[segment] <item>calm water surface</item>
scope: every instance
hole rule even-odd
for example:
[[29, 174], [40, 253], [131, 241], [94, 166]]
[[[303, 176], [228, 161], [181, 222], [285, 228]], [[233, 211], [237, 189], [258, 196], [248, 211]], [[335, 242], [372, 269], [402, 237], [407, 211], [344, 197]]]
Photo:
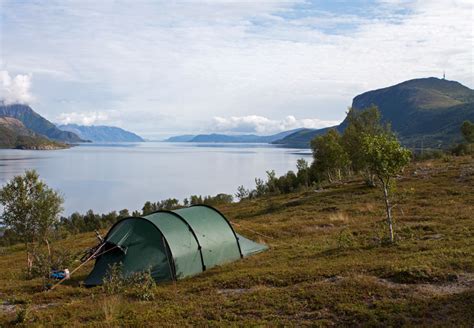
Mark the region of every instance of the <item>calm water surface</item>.
[[65, 200], [65, 214], [70, 214], [75, 211], [84, 212], [89, 209], [101, 213], [126, 208], [132, 211], [141, 208], [146, 200], [155, 201], [173, 197], [181, 200], [193, 194], [202, 195], [214, 195], [221, 192], [234, 194], [239, 185], [254, 187], [254, 177], [265, 177], [265, 170], [273, 169], [280, 175], [289, 170], [295, 170], [297, 159], [302, 157], [310, 161], [311, 157], [308, 150], [277, 148], [269, 145], [243, 144], [201, 144], [179, 143], [156, 143], [150, 142], [134, 144], [105, 144], [83, 145], [64, 150], [46, 151], [0, 150], [0, 184], [2, 185], [15, 175], [23, 173], [27, 169], [36, 169], [48, 185], [61, 192]]

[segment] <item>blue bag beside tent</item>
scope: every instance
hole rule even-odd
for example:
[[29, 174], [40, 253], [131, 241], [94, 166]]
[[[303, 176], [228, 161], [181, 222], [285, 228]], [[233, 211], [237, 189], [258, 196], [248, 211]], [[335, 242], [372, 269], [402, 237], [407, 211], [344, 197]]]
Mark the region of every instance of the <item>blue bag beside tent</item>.
[[70, 273], [68, 269], [64, 269], [66, 270], [55, 270], [51, 272], [50, 277], [50, 278], [55, 279], [61, 280], [64, 279], [69, 279], [70, 275]]

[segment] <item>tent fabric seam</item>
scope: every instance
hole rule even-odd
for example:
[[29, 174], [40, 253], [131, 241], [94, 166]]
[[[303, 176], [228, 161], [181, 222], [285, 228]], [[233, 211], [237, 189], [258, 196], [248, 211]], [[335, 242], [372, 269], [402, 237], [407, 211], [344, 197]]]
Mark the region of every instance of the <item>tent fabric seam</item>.
[[[180, 215], [179, 214], [172, 211], [164, 210], [160, 210], [153, 212], [146, 215], [150, 215], [158, 213], [166, 213], [178, 218], [180, 220], [188, 227], [196, 241], [200, 255], [202, 267], [203, 272], [206, 271], [206, 266], [204, 260], [204, 258], [202, 252], [202, 247], [192, 226], [187, 222], [185, 218]], [[154, 223], [147, 219], [143, 217], [140, 218], [142, 218], [149, 221], [154, 225], [156, 226]], [[176, 267], [175, 270], [176, 272]]]
[[190, 208], [195, 207], [204, 207], [214, 211], [214, 212], [218, 213], [221, 218], [227, 223], [231, 230], [236, 240], [240, 256], [240, 258], [243, 258], [244, 257], [242, 252], [240, 242], [238, 237], [229, 220], [218, 210], [213, 207], [210, 206], [205, 204], [194, 204], [196, 205], [191, 205]]

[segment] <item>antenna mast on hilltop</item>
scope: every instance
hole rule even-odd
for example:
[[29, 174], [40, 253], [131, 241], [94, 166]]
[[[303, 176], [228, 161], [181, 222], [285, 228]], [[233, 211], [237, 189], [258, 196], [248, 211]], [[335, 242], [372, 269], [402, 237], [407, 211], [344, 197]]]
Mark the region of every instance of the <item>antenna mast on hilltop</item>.
[[445, 80], [445, 71], [443, 71], [443, 80]]

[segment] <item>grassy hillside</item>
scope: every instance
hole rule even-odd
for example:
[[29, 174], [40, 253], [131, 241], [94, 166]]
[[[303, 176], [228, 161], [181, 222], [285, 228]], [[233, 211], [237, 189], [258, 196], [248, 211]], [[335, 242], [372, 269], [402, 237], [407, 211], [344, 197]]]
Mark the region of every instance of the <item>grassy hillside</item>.
[[[364, 109], [374, 104], [378, 106], [382, 116], [382, 120], [391, 123], [392, 128], [398, 135], [401, 142], [407, 147], [418, 147], [447, 148], [462, 140], [460, 129], [461, 124], [466, 120], [474, 121], [474, 90], [464, 86], [457, 82], [434, 78], [424, 78], [407, 81], [390, 87], [366, 92], [355, 97], [352, 103], [352, 109]], [[290, 135], [276, 142], [288, 146], [309, 147], [310, 141], [316, 136], [326, 133], [326, 129], [306, 129]], [[347, 119], [335, 127], [340, 133], [347, 127]]]
[[[345, 184], [329, 186], [325, 190], [290, 194], [243, 202], [219, 208], [232, 221], [237, 232], [269, 245], [271, 250], [246, 259], [212, 269], [199, 276], [158, 286], [156, 301], [137, 301], [131, 295], [106, 296], [100, 287], [88, 289], [79, 286], [91, 268], [89, 264], [64, 285], [53, 291], [41, 292], [39, 280], [24, 281], [21, 275], [25, 255], [20, 245], [0, 250], [0, 320], [0, 327], [11, 323], [25, 302], [30, 302], [27, 325], [83, 325], [104, 327], [125, 326], [182, 326], [186, 325], [239, 326], [263, 325], [268, 326], [398, 326], [405, 325], [470, 327], [474, 321], [474, 203], [474, 160], [471, 156], [414, 163], [398, 181], [398, 205], [394, 210], [399, 241], [396, 246], [383, 246], [380, 241], [385, 231], [380, 221], [383, 216], [383, 206], [377, 190], [366, 187], [359, 179]], [[79, 251], [95, 243], [93, 232], [74, 236], [53, 245]]]
[[380, 108], [383, 120], [391, 123], [392, 127], [399, 135], [402, 142], [406, 145], [413, 147], [420, 146], [423, 139], [425, 146], [436, 147], [445, 147], [462, 139], [459, 128], [464, 120], [474, 120], [474, 90], [468, 88], [455, 81], [433, 78], [427, 78], [407, 81], [390, 87], [367, 92], [354, 98], [352, 108], [363, 109], [375, 103]]

